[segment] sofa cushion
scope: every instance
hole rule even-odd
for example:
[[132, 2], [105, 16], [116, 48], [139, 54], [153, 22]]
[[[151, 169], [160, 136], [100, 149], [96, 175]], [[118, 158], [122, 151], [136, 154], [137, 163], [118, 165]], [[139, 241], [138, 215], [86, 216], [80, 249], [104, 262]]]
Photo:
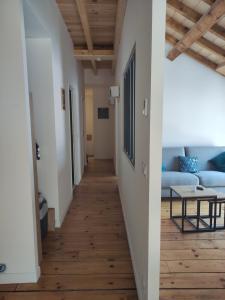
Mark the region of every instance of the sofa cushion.
[[215, 169], [211, 163], [209, 161], [213, 158], [218, 155], [222, 152], [225, 152], [225, 147], [209, 146], [203, 146], [201, 147], [185, 147], [185, 152], [186, 156], [194, 156], [198, 157], [199, 163], [199, 171], [211, 170], [215, 170]]
[[223, 152], [221, 153], [212, 159], [211, 158], [210, 163], [212, 163], [216, 170], [221, 172], [225, 172], [225, 152]]
[[162, 172], [165, 172], [166, 171], [166, 167], [163, 161], [162, 166]]
[[201, 185], [202, 185], [206, 187], [224, 187], [225, 185], [225, 173], [216, 171], [201, 171], [197, 173], [194, 175], [198, 176]]
[[167, 171], [162, 173], [162, 188], [167, 188], [173, 185], [197, 185], [199, 184], [199, 180], [198, 177], [193, 174], [189, 173], [185, 173], [173, 171]]
[[198, 158], [196, 157], [184, 156], [180, 156], [179, 159], [179, 168], [180, 172], [182, 172], [195, 173], [199, 171], [198, 166]]
[[162, 151], [162, 160], [165, 167], [166, 171], [179, 171], [179, 166], [178, 157], [181, 156], [185, 156], [185, 154], [184, 147], [164, 147]]

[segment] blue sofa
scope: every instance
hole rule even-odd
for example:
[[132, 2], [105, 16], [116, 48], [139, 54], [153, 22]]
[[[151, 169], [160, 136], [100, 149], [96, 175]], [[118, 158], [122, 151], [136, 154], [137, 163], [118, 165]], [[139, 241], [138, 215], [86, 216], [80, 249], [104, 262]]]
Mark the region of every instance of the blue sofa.
[[[162, 155], [162, 160], [166, 170], [162, 172], [162, 197], [169, 197], [170, 193], [169, 188], [172, 185], [201, 185], [212, 188], [220, 192], [225, 192], [225, 173], [216, 171], [213, 167], [209, 160], [213, 158], [222, 152], [225, 152], [225, 147], [208, 146], [210, 147], [169, 147], [163, 148]], [[188, 173], [179, 172], [178, 156], [194, 156], [198, 157], [199, 163], [199, 172], [194, 174]]]

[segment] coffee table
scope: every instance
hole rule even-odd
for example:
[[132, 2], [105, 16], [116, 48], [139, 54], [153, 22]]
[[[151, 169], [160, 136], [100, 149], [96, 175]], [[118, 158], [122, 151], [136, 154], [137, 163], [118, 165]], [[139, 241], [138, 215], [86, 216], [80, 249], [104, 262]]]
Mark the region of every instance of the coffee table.
[[[219, 193], [212, 189], [203, 187], [203, 190], [195, 190], [194, 186], [170, 186], [170, 218], [173, 222], [179, 229], [182, 233], [201, 232], [206, 232], [214, 231], [217, 229], [225, 229], [225, 217], [224, 220], [224, 227], [218, 226], [217, 223], [217, 218], [221, 216], [221, 205], [225, 203], [225, 194]], [[173, 197], [174, 193], [181, 201], [181, 213], [176, 215], [173, 214]], [[194, 201], [196, 204], [196, 212], [193, 214], [188, 214], [187, 208], [189, 203]], [[208, 210], [206, 214], [203, 214], [201, 210], [201, 204], [206, 201], [208, 205]], [[219, 208], [219, 214], [218, 211], [218, 206]]]

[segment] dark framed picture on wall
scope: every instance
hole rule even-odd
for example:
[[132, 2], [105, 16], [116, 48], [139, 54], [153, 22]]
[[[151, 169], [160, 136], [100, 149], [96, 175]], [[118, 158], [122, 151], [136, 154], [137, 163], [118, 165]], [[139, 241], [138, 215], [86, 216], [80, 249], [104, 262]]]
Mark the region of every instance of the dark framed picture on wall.
[[61, 88], [61, 97], [62, 109], [65, 110], [66, 110], [66, 104], [65, 93], [65, 89], [63, 88]]
[[129, 159], [133, 166], [135, 166], [135, 97], [136, 75], [136, 50], [135, 46], [134, 46], [124, 72], [124, 151]]
[[102, 107], [98, 108], [98, 119], [109, 119], [109, 108], [107, 107]]

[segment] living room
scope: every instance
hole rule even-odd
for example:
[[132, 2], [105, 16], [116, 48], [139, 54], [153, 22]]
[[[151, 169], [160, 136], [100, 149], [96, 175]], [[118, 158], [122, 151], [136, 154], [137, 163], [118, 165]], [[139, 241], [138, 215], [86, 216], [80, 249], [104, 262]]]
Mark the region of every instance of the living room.
[[[190, 46], [177, 58], [172, 57], [179, 40], [183, 40], [183, 45], [191, 40], [190, 34], [193, 29], [193, 23], [199, 23], [201, 18], [209, 9], [209, 5], [220, 1], [173, 1], [167, 0], [166, 36], [164, 93], [163, 116], [163, 143], [162, 176], [161, 245], [161, 260], [160, 299], [224, 299], [225, 261], [225, 225], [224, 210], [225, 188], [225, 122], [224, 118], [225, 104], [224, 98], [225, 90], [225, 78], [221, 73], [224, 57], [224, 29], [219, 36], [217, 29], [224, 27], [224, 12], [217, 20], [214, 25], [210, 27]], [[192, 30], [188, 30], [192, 26]]]

